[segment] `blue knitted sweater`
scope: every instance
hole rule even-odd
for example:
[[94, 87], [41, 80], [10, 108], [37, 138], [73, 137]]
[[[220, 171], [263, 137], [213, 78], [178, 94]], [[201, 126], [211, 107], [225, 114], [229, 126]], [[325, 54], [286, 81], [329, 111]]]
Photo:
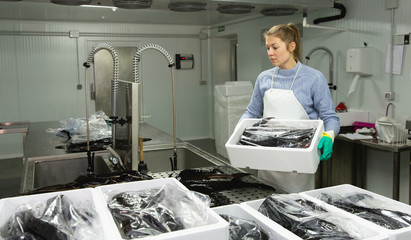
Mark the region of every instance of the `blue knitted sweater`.
[[298, 65], [301, 64], [301, 68], [295, 80], [292, 90], [299, 101], [307, 113], [310, 119], [321, 119], [324, 123], [324, 131], [334, 130], [335, 137], [338, 135], [340, 128], [340, 121], [336, 113], [335, 109], [326, 79], [321, 72], [308, 66], [302, 64], [299, 61], [293, 69], [281, 69], [277, 67], [264, 71], [258, 76], [255, 84], [251, 100], [245, 112], [240, 119], [240, 121], [245, 118], [262, 118], [264, 106], [263, 100], [264, 94], [271, 86], [273, 72], [276, 71], [273, 84], [273, 88], [282, 89], [290, 89], [294, 77], [298, 69]]

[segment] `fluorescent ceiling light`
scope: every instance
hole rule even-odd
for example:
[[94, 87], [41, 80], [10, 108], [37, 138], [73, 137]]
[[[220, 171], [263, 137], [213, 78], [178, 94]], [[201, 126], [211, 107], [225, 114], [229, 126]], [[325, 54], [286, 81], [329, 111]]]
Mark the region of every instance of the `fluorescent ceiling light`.
[[111, 6], [94, 5], [79, 5], [82, 7], [88, 7], [97, 8], [101, 8], [112, 9], [110, 10], [115, 11], [119, 8]]

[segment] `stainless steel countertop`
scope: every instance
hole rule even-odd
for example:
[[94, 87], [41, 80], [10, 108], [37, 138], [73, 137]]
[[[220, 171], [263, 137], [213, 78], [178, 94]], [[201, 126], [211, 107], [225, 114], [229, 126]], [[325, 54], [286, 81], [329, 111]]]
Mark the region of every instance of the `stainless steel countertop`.
[[29, 126], [30, 123], [28, 122], [0, 122], [0, 134], [6, 134], [19, 133], [23, 133], [23, 134], [27, 133]]
[[[55, 148], [58, 146], [64, 146], [67, 144], [61, 141], [54, 133], [46, 132], [49, 128], [54, 129], [61, 128], [61, 125], [59, 121], [45, 121], [43, 122], [32, 122], [30, 125], [24, 150], [24, 154], [23, 161], [24, 165], [23, 170], [23, 177], [20, 190], [22, 193], [32, 189], [34, 178], [34, 163], [37, 161], [44, 161], [70, 159], [87, 157], [87, 152], [67, 153], [64, 148]], [[144, 138], [151, 138], [152, 140], [143, 143], [144, 150], [148, 150], [163, 147], [173, 147], [174, 145], [173, 137], [169, 134], [145, 123], [141, 123], [139, 126], [139, 135]], [[108, 153], [107, 149], [100, 151], [95, 151], [96, 155], [103, 155]], [[185, 144], [179, 140], [176, 140], [177, 145]]]
[[[29, 160], [33, 160], [37, 158], [42, 158], [50, 156], [56, 157], [57, 156], [62, 156], [63, 158], [70, 157], [84, 156], [87, 153], [68, 153], [63, 149], [56, 148], [57, 146], [61, 146], [67, 144], [60, 141], [59, 138], [55, 134], [47, 132], [48, 128], [54, 129], [61, 128], [60, 122], [56, 121], [46, 121], [44, 122], [34, 122], [30, 123], [30, 128], [27, 135], [26, 146], [24, 150], [24, 161]], [[164, 145], [168, 145], [173, 144], [173, 137], [169, 134], [154, 127], [146, 123], [140, 123], [139, 129], [141, 137], [146, 138], [152, 138], [152, 140], [143, 143], [143, 147], [155, 146]], [[177, 143], [180, 143], [182, 141], [177, 139]]]
[[[25, 161], [24, 172], [20, 192], [24, 193], [33, 188], [34, 176], [34, 162], [41, 161], [68, 159], [88, 156], [85, 152], [77, 153], [68, 153], [63, 149], [56, 148], [56, 146], [65, 145], [55, 134], [45, 131], [49, 128], [57, 128], [61, 127], [59, 121], [50, 121], [46, 122], [34, 122], [30, 124], [30, 129], [28, 133], [24, 159]], [[153, 150], [164, 147], [169, 148], [174, 146], [173, 137], [169, 134], [145, 123], [139, 125], [139, 135], [144, 138], [151, 138], [152, 140], [143, 143], [145, 150]], [[197, 152], [209, 161], [221, 167], [225, 166], [226, 171], [231, 171], [231, 173], [244, 172], [244, 171], [231, 166], [227, 160], [215, 153], [210, 153], [188, 142], [185, 142], [177, 139], [177, 146], [189, 148], [192, 151]], [[245, 188], [232, 191], [227, 191], [223, 193], [235, 202], [235, 203], [250, 200], [263, 198], [273, 193], [272, 191], [264, 189]], [[254, 175], [249, 176], [251, 181], [260, 182]], [[96, 152], [96, 155], [108, 153], [107, 150]], [[168, 172], [163, 176], [171, 176]], [[157, 177], [163, 177], [160, 172]]]

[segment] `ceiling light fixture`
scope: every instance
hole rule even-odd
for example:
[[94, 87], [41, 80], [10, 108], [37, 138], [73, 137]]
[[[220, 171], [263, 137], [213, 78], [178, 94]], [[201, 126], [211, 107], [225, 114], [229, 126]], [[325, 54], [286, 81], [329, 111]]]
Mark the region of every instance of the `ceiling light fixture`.
[[94, 5], [79, 5], [82, 7], [87, 7], [96, 8], [111, 9], [113, 12], [117, 10], [119, 8], [111, 6]]
[[281, 16], [292, 15], [297, 12], [298, 9], [292, 8], [267, 8], [262, 10], [261, 13], [262, 14], [266, 16]]
[[152, 0], [113, 0], [114, 7], [115, 6], [120, 8], [129, 9], [141, 9], [148, 8], [151, 6], [152, 2]]
[[51, 3], [63, 5], [77, 6], [90, 4], [92, 0], [51, 0]]
[[227, 14], [242, 14], [249, 13], [256, 7], [249, 5], [220, 5], [217, 9], [220, 13]]
[[198, 2], [173, 2], [175, 3], [170, 3], [168, 6], [169, 9], [173, 11], [184, 12], [190, 12], [206, 10], [206, 3]]

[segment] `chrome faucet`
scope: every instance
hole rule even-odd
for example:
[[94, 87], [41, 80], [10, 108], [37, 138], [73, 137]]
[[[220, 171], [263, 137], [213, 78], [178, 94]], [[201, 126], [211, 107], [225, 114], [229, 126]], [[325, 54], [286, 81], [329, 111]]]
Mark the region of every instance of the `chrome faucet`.
[[[83, 63], [83, 65], [86, 69], [90, 68], [92, 62], [95, 54], [101, 50], [104, 49], [110, 52], [113, 58], [113, 69], [112, 90], [112, 120], [113, 118], [112, 127], [112, 143], [114, 150], [116, 145], [116, 130], [117, 108], [117, 101], [118, 83], [119, 67], [118, 60], [118, 56], [115, 50], [110, 45], [102, 43], [104, 44], [99, 44], [93, 48], [88, 57], [86, 62]], [[86, 113], [87, 135], [87, 150], [88, 166], [87, 170], [89, 175], [94, 175], [94, 160], [95, 152], [92, 153], [90, 147], [90, 141], [89, 118], [89, 111], [88, 94], [87, 87], [88, 89], [87, 76], [87, 72], [86, 70], [85, 79], [85, 95]]]
[[385, 116], [388, 117], [388, 115], [389, 107], [391, 106], [393, 107], [391, 108], [393, 112], [394, 104], [393, 103], [389, 103], [386, 107], [386, 112]]
[[314, 48], [309, 52], [305, 58], [306, 60], [306, 65], [308, 65], [308, 61], [310, 60], [310, 57], [312, 53], [318, 50], [322, 50], [328, 53], [329, 55], [329, 81], [328, 86], [329, 84], [329, 89], [337, 90], [337, 86], [333, 84], [333, 57], [332, 53], [328, 48], [324, 47], [317, 47], [315, 48]]

